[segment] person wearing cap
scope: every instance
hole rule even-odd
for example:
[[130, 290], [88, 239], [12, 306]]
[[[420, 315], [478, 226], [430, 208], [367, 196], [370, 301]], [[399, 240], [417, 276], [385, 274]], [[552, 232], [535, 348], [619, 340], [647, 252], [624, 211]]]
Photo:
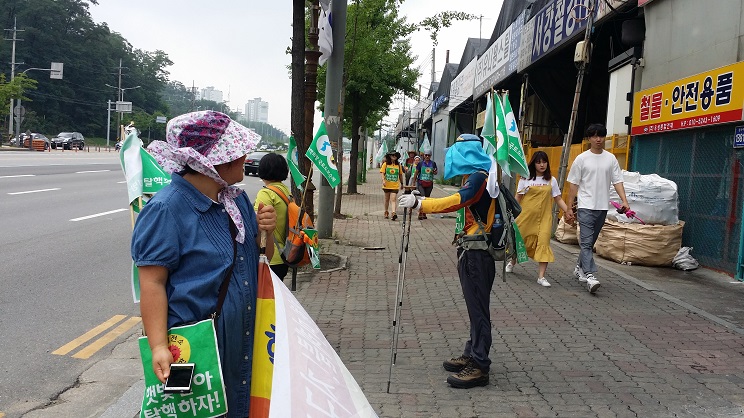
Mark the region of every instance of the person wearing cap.
[[[380, 169], [382, 180], [382, 186], [384, 193], [384, 215], [385, 219], [389, 218], [394, 221], [397, 219], [396, 207], [398, 191], [403, 187], [403, 176], [405, 169], [398, 161], [401, 154], [395, 151], [389, 151], [385, 157], [385, 161]], [[388, 208], [392, 204], [392, 216], [389, 215]]]
[[463, 235], [457, 241], [458, 273], [470, 321], [470, 334], [462, 355], [444, 361], [443, 366], [445, 370], [456, 373], [447, 378], [447, 382], [454, 388], [469, 388], [488, 385], [491, 361], [489, 355], [492, 341], [490, 315], [490, 295], [495, 276], [495, 266], [494, 259], [486, 249], [471, 248], [469, 242], [491, 230], [498, 205], [496, 195], [492, 197], [487, 188], [487, 182], [492, 159], [484, 152], [480, 138], [471, 134], [461, 134], [448, 150], [445, 157], [445, 169], [444, 178], [448, 179], [459, 175], [463, 177], [461, 188], [452, 195], [441, 198], [428, 198], [417, 193], [404, 195], [399, 198], [399, 205], [404, 208], [419, 209], [420, 213], [446, 213], [465, 208], [465, 223]]
[[246, 154], [254, 148], [256, 142], [251, 132], [221, 112], [202, 111], [182, 115], [172, 119], [167, 126], [166, 141], [154, 141], [147, 149], [165, 170], [172, 174], [172, 182], [157, 193], [141, 211], [134, 228], [131, 245], [132, 257], [139, 271], [141, 298], [140, 304], [142, 321], [152, 353], [152, 367], [159, 380], [165, 382], [174, 359], [169, 349], [167, 330], [172, 327], [208, 319], [218, 305], [218, 291], [226, 276], [231, 276], [220, 314], [214, 321], [230, 416], [248, 416], [250, 394], [258, 268], [260, 231], [266, 233], [266, 257], [272, 258], [276, 215], [273, 206], [260, 205], [256, 212], [245, 192], [233, 185], [243, 180], [243, 166]]
[[407, 152], [408, 156], [405, 161], [405, 174], [406, 172], [405, 181], [405, 185], [411, 185], [411, 178], [415, 164], [414, 160], [417, 158], [417, 152], [414, 150], [408, 150]]
[[[423, 161], [419, 162], [416, 168], [416, 186], [419, 193], [425, 197], [430, 197], [433, 187], [434, 175], [438, 174], [437, 163], [431, 160], [431, 152], [429, 149], [427, 153], [426, 150], [423, 155]], [[427, 219], [426, 214], [420, 211], [419, 210], [418, 220]]]

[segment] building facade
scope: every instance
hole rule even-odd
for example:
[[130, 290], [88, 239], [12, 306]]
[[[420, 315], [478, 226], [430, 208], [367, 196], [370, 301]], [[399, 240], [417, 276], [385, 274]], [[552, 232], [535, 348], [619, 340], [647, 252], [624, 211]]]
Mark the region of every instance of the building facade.
[[268, 123], [268, 119], [269, 103], [264, 101], [259, 97], [254, 99], [247, 102], [245, 106], [245, 116], [248, 121]]
[[200, 100], [208, 100], [213, 101], [218, 103], [222, 103], [223, 99], [223, 92], [219, 90], [212, 86], [209, 86], [201, 90], [200, 95]]

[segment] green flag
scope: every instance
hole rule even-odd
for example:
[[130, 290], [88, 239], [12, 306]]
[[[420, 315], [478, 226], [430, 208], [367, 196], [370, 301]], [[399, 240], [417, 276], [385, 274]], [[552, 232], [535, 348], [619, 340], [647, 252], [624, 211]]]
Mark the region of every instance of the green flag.
[[171, 176], [163, 170], [154, 158], [142, 147], [142, 143], [135, 131], [126, 136], [122, 144], [119, 154], [120, 163], [126, 178], [129, 202], [132, 207], [135, 211], [139, 211], [140, 206], [137, 202], [139, 197], [143, 197], [143, 204], [146, 202], [150, 195], [154, 194], [165, 186], [171, 182]]
[[305, 246], [314, 269], [320, 269], [319, 248], [319, 243], [317, 235], [317, 231], [313, 228], [304, 228], [303, 231], [307, 237], [310, 242]]
[[431, 155], [432, 149], [431, 144], [426, 133], [424, 133], [424, 138], [421, 145], [418, 151], [422, 154], [427, 154]]
[[528, 257], [525, 243], [516, 222], [512, 222], [512, 226], [514, 230], [515, 240], [515, 249], [517, 257], [517, 263], [523, 263], [528, 261]]
[[487, 95], [484, 124], [482, 130], [481, 135], [485, 140], [483, 143], [483, 147], [486, 153], [490, 155], [494, 155], [497, 149], [496, 132], [496, 127], [494, 121], [494, 105], [492, 96], [489, 92]]
[[296, 185], [299, 186], [304, 182], [306, 178], [301, 172], [299, 168], [299, 156], [298, 151], [294, 137], [290, 135], [289, 141], [289, 145], [287, 155], [287, 160], [290, 172], [293, 180]]
[[323, 119], [316, 134], [306, 153], [306, 155], [313, 163], [321, 174], [327, 179], [331, 186], [335, 188], [340, 182], [340, 176], [337, 168], [334, 162], [333, 152], [329, 138], [326, 129], [325, 121]]
[[456, 236], [464, 231], [465, 221], [465, 207], [458, 209], [456, 213], [455, 232]]
[[381, 145], [375, 157], [375, 161], [380, 164], [384, 159], [388, 151], [387, 142], [386, 140], [383, 140]]
[[503, 98], [504, 113], [505, 119], [505, 123], [507, 134], [507, 140], [509, 160], [512, 171], [524, 177], [529, 177], [529, 173], [528, 166], [519, 134], [515, 117], [512, 110], [507, 92]]
[[504, 172], [509, 173], [510, 171], [507, 137], [507, 128], [505, 120], [505, 115], [503, 105], [498, 95], [494, 96], [494, 102], [496, 125], [496, 134], [497, 138], [496, 143], [496, 153], [495, 157], [498, 163]]

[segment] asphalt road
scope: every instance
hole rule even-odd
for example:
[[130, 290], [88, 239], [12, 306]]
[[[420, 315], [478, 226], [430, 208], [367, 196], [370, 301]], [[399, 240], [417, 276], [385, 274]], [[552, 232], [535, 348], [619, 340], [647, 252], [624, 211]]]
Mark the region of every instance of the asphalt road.
[[[0, 152], [0, 325], [0, 352], [3, 360], [0, 366], [0, 416], [14, 417], [48, 403], [61, 392], [74, 385], [81, 373], [110, 354], [116, 345], [141, 329], [138, 306], [132, 302], [129, 274], [131, 263], [129, 248], [132, 226], [127, 204], [127, 193], [117, 153], [54, 152]], [[262, 184], [257, 177], [247, 177], [241, 184], [252, 201]]]

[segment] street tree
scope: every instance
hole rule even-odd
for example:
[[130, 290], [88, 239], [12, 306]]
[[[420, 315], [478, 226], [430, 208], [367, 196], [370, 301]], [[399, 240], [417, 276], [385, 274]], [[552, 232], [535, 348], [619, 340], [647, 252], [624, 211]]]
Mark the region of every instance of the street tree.
[[[6, 81], [5, 75], [0, 74], [0, 103], [7, 104], [12, 99], [20, 99], [24, 101], [29, 101], [30, 99], [24, 95], [29, 90], [36, 89], [36, 81], [27, 77], [25, 74], [20, 74], [10, 81]], [[0, 119], [7, 117], [10, 112], [9, 106], [0, 106]]]

